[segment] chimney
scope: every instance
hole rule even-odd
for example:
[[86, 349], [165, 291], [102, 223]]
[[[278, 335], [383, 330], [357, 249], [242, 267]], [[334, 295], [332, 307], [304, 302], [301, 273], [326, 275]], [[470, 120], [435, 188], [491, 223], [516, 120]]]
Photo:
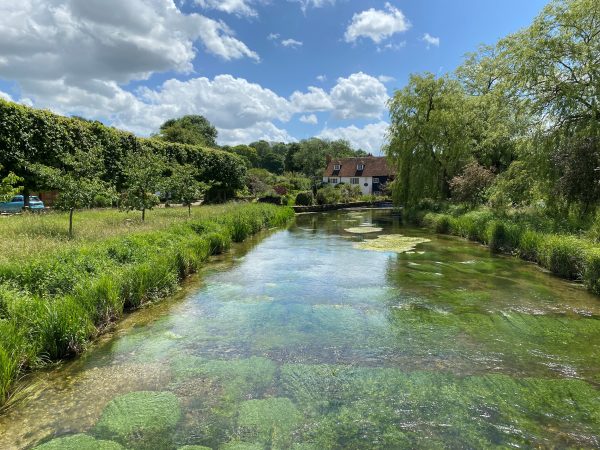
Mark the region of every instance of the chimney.
[[326, 154], [326, 163], [328, 166], [330, 162], [331, 164], [332, 159], [332, 156], [328, 154], [327, 156]]

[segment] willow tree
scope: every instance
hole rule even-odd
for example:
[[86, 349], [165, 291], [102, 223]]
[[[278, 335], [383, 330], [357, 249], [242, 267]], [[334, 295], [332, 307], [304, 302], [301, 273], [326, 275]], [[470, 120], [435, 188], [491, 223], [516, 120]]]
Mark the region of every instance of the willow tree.
[[500, 41], [498, 47], [500, 61], [507, 69], [507, 79], [517, 95], [530, 106], [536, 119], [538, 132], [534, 134], [530, 153], [526, 156], [536, 163], [530, 165], [538, 168], [537, 178], [545, 179], [549, 198], [561, 198], [567, 206], [574, 202], [583, 206], [583, 212], [588, 211], [588, 206], [600, 202], [600, 171], [598, 165], [600, 154], [600, 3], [596, 0], [554, 0], [547, 5], [529, 27]]
[[407, 86], [395, 93], [389, 104], [391, 120], [389, 137], [390, 142], [386, 149], [387, 154], [397, 167], [398, 175], [395, 184], [395, 197], [400, 204], [410, 205], [425, 197], [436, 198], [446, 198], [450, 195], [449, 181], [460, 172], [467, 160], [471, 133], [467, 130], [468, 124], [467, 114], [468, 110], [467, 98], [459, 81], [448, 76], [437, 78], [432, 74], [428, 73], [423, 75], [412, 75]]

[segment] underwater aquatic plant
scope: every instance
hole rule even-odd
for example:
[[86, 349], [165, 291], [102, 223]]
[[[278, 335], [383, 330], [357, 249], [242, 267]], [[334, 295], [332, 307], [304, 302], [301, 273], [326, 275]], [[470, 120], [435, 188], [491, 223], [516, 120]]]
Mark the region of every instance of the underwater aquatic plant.
[[274, 448], [280, 448], [290, 446], [292, 439], [292, 432], [302, 423], [302, 416], [292, 401], [287, 398], [268, 398], [260, 400], [250, 400], [242, 403], [239, 408], [238, 424], [240, 436], [249, 441], [259, 441], [266, 444], [270, 444]]
[[35, 447], [35, 450], [123, 450], [123, 447], [119, 444], [115, 442], [103, 440], [97, 440], [90, 436], [83, 434], [74, 435], [55, 439], [41, 445]]
[[181, 409], [179, 400], [175, 395], [169, 392], [158, 392], [140, 391], [126, 394], [113, 399], [105, 408], [96, 426], [96, 432], [101, 436], [108, 436], [123, 442], [129, 447], [148, 448], [148, 443], [154, 442], [154, 449], [159, 443], [164, 443], [169, 431], [175, 427], [181, 418]]

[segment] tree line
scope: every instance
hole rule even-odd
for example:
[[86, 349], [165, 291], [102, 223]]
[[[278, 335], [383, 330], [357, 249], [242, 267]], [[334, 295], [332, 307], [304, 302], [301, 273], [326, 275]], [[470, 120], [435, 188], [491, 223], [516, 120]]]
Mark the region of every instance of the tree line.
[[1, 188], [5, 197], [21, 190], [27, 205], [29, 193], [34, 190], [58, 190], [60, 193], [56, 207], [70, 211], [71, 215], [77, 209], [98, 205], [108, 206], [116, 203], [125, 210], [140, 210], [144, 219], [146, 210], [158, 204], [161, 193], [168, 193], [174, 200], [188, 205], [204, 196], [210, 199], [222, 200], [233, 197], [236, 191], [244, 187], [246, 166], [242, 158], [232, 153], [197, 145], [173, 142], [154, 138], [147, 139], [91, 121], [76, 117], [69, 118], [6, 101], [0, 99], [0, 164], [3, 175]]
[[504, 38], [492, 46], [483, 46], [466, 57], [462, 65], [454, 72], [439, 76], [428, 73], [412, 75], [407, 86], [395, 93], [389, 104], [391, 120], [390, 139], [385, 151], [397, 168], [398, 175], [394, 185], [395, 200], [402, 205], [414, 206], [424, 199], [445, 200], [451, 199], [472, 204], [487, 204], [498, 209], [538, 205], [553, 213], [585, 216], [593, 213], [600, 200], [600, 2], [593, 0], [552, 0], [528, 27]]

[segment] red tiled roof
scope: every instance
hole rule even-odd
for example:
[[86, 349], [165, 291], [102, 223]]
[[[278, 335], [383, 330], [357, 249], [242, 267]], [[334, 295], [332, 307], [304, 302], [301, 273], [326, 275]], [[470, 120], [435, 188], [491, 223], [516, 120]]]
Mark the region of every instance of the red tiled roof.
[[[365, 157], [359, 157], [332, 159], [328, 164], [324, 174], [325, 177], [376, 177], [391, 176], [392, 172], [389, 168], [386, 157], [378, 157], [369, 156]], [[364, 164], [364, 171], [358, 171], [356, 167], [360, 164]], [[339, 171], [333, 169], [336, 164], [339, 164], [341, 167]]]

